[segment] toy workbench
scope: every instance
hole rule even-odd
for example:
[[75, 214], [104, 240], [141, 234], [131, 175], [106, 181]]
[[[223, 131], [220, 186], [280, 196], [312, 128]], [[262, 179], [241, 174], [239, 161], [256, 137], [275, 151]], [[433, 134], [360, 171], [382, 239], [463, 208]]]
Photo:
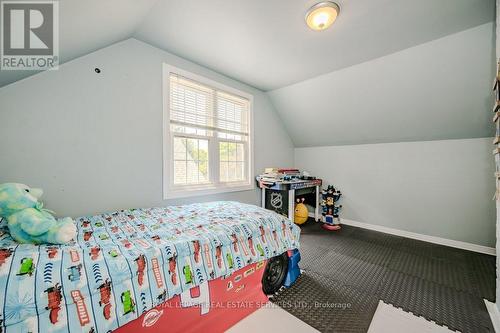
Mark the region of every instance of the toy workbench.
[[257, 180], [258, 185], [261, 190], [261, 207], [272, 210], [288, 217], [293, 223], [294, 219], [295, 199], [298, 196], [306, 196], [313, 199], [305, 201], [307, 204], [314, 207], [314, 214], [310, 214], [310, 217], [314, 217], [315, 221], [319, 221], [321, 219], [320, 208], [320, 194], [322, 183], [322, 179], [296, 179], [288, 180], [262, 181], [258, 175]]

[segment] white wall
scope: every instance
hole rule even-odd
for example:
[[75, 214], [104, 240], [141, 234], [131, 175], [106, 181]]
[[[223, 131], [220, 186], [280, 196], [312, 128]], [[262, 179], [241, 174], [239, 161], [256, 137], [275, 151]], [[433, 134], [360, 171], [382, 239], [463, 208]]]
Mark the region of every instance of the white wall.
[[[44, 72], [0, 89], [0, 182], [20, 182], [43, 188], [45, 192], [44, 200], [48, 208], [55, 210], [58, 214], [75, 216], [125, 208], [142, 207], [221, 199], [258, 203], [259, 194], [257, 190], [171, 201], [162, 201], [162, 66], [163, 62], [200, 74], [254, 95], [255, 151], [255, 170], [258, 174], [266, 166], [291, 166], [293, 162], [293, 145], [266, 94], [192, 63], [133, 39], [129, 39], [65, 64], [56, 71]], [[103, 70], [99, 75], [93, 71], [96, 66]]]
[[295, 148], [295, 165], [316, 175], [323, 178], [326, 183], [336, 185], [344, 193], [342, 217], [357, 221], [487, 246], [494, 247], [495, 241], [495, 204], [492, 199], [495, 189], [491, 138], [472, 139], [342, 146], [303, 148]]
[[[497, 199], [496, 208], [497, 206], [496, 225], [496, 239], [497, 237], [496, 245], [497, 257], [497, 272], [496, 293], [497, 307], [500, 307], [500, 204]], [[500, 59], [500, 0], [496, 0], [496, 60]]]
[[500, 56], [500, 0], [496, 0], [496, 53], [498, 59]]

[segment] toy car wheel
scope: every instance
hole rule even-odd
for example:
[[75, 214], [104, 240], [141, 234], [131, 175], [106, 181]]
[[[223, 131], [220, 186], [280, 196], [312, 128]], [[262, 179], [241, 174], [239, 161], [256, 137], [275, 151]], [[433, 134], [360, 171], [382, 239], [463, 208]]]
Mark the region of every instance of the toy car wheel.
[[263, 288], [263, 292], [268, 295], [276, 293], [280, 289], [283, 284], [287, 274], [288, 268], [288, 258], [287, 253], [283, 253], [283, 254], [272, 258], [268, 260], [263, 276], [262, 282]]

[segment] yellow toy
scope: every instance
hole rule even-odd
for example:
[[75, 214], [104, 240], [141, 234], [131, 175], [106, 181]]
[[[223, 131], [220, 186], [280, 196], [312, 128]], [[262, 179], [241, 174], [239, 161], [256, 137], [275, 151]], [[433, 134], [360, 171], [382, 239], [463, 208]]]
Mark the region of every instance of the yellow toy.
[[297, 198], [297, 203], [295, 207], [294, 216], [294, 222], [298, 225], [300, 225], [306, 222], [308, 218], [308, 210], [305, 204], [304, 203], [305, 199], [303, 197], [301, 200]]

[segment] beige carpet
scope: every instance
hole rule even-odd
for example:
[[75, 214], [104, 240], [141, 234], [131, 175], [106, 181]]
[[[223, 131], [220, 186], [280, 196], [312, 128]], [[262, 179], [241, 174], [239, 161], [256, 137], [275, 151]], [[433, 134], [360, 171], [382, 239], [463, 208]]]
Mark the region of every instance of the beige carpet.
[[277, 306], [269, 302], [268, 305], [256, 311], [232, 327], [226, 332], [231, 333], [247, 333], [262, 332], [285, 333], [293, 333], [297, 332], [312, 333], [320, 333], [318, 331], [304, 322]]
[[445, 327], [440, 326], [422, 317], [418, 317], [386, 303], [380, 300], [369, 328], [368, 333], [398, 333], [402, 332], [409, 333], [445, 333], [454, 332]]

